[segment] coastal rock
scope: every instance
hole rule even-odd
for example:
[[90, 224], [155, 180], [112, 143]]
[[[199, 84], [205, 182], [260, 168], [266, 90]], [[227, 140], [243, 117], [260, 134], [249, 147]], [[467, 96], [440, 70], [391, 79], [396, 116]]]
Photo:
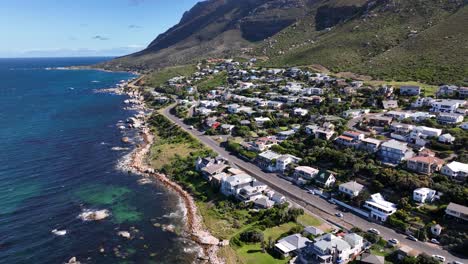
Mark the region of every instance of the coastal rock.
[[99, 221], [104, 219], [110, 216], [110, 214], [109, 210], [105, 209], [103, 210], [95, 210], [97, 211], [89, 210], [84, 210], [78, 217], [84, 221]]
[[119, 231], [118, 234], [119, 236], [129, 239], [131, 239], [131, 235], [130, 232], [126, 231]]
[[131, 140], [127, 137], [124, 137], [120, 140], [124, 143], [129, 143], [130, 141]]
[[167, 225], [163, 225], [162, 228], [164, 231], [173, 232], [175, 232], [175, 226], [171, 224]]

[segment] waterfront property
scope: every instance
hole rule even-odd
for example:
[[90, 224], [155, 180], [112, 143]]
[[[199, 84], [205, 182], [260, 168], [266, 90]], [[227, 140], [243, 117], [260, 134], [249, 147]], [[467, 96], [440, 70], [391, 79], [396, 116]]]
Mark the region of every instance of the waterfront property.
[[288, 256], [295, 255], [299, 253], [301, 249], [305, 248], [308, 244], [312, 242], [307, 238], [304, 237], [299, 234], [294, 234], [289, 236], [288, 236], [279, 240], [275, 245], [275, 249], [281, 254], [286, 257]]

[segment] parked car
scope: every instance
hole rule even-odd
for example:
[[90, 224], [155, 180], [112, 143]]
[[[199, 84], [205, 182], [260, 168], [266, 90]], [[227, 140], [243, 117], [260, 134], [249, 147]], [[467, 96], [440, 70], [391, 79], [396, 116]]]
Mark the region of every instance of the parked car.
[[334, 216], [340, 217], [338, 218], [343, 218], [344, 216], [342, 213], [338, 212], [334, 214], [336, 215]]
[[393, 238], [389, 240], [388, 239], [388, 243], [394, 246], [398, 245], [399, 243], [399, 241], [397, 239]]
[[371, 233], [378, 235], [380, 235], [380, 231], [374, 228], [372, 228], [368, 229], [368, 232]]
[[416, 241], [417, 243], [418, 239], [412, 235], [408, 235], [407, 237], [409, 240]]
[[436, 244], [440, 244], [440, 242], [436, 239], [434, 238], [430, 240], [430, 242]]
[[445, 262], [446, 258], [440, 255], [432, 255], [432, 257], [442, 262]]

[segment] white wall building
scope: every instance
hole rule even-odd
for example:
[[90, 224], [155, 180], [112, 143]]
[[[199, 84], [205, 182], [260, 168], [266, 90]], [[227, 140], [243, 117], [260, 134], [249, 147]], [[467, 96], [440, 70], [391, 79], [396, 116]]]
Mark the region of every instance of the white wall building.
[[447, 164], [443, 167], [442, 168], [441, 173], [449, 177], [453, 180], [461, 181], [465, 181], [467, 176], [468, 176], [468, 164], [455, 161], [454, 161]]
[[436, 193], [436, 191], [429, 188], [428, 188], [422, 187], [424, 188], [418, 188], [413, 191], [413, 200], [419, 203], [429, 203], [433, 201], [435, 197]]
[[397, 208], [396, 205], [390, 202], [386, 201], [380, 193], [376, 193], [376, 194], [371, 195], [370, 199], [366, 201], [364, 207], [370, 210], [370, 216], [371, 218], [376, 220], [385, 222], [388, 219], [386, 218], [396, 212]]

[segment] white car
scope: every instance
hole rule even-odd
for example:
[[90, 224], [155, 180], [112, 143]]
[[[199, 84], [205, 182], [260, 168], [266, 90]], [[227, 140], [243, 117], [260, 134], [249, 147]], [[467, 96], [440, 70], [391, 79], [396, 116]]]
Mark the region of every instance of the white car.
[[399, 241], [397, 239], [393, 238], [389, 240], [388, 239], [388, 243], [395, 246], [399, 244]]
[[338, 212], [334, 214], [336, 215], [336, 216], [340, 218], [343, 218], [344, 216], [342, 213]]
[[432, 257], [442, 262], [445, 262], [446, 258], [440, 255], [432, 255]]
[[371, 233], [378, 235], [380, 235], [380, 231], [374, 228], [372, 228], [368, 229], [368, 232]]
[[440, 242], [436, 239], [434, 238], [430, 240], [431, 243], [436, 244], [440, 244]]

